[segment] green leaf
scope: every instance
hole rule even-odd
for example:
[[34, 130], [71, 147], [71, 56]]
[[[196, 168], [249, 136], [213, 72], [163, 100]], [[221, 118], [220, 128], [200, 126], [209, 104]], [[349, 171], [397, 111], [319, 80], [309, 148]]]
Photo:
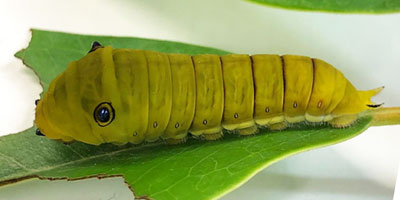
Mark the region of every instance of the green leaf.
[[257, 3], [276, 7], [280, 7], [290, 9], [318, 11], [336, 12], [345, 13], [389, 13], [400, 12], [400, 0], [333, 0], [271, 0], [246, 0]]
[[[35, 136], [35, 126], [21, 133], [0, 137], [0, 185], [31, 177], [53, 178], [66, 178], [73, 179], [94, 176], [102, 177], [120, 175], [124, 177], [137, 196], [146, 196], [157, 199], [208, 199], [220, 196], [238, 187], [258, 172], [269, 165], [288, 156], [304, 151], [340, 142], [356, 136], [368, 127], [371, 121], [371, 117], [364, 117], [348, 129], [333, 129], [326, 125], [318, 126], [308, 126], [304, 124], [297, 124], [288, 130], [272, 132], [265, 130], [254, 136], [243, 137], [233, 134], [227, 134], [222, 140], [214, 141], [204, 141], [189, 139], [187, 143], [176, 145], [168, 145], [157, 143], [152, 143], [141, 145], [114, 146], [109, 144], [97, 146], [93, 146], [77, 142], [67, 145], [41, 137]], [[193, 54], [207, 53], [225, 54], [229, 52], [219, 50], [180, 43], [136, 38], [89, 36], [37, 30], [33, 30], [33, 36], [28, 48], [17, 53], [16, 56], [20, 58], [38, 74], [45, 89], [53, 78], [65, 68], [68, 62], [78, 59], [87, 53], [93, 41], [98, 41], [104, 45], [111, 45], [117, 48], [128, 48], [149, 49], [164, 52], [177, 52]]]

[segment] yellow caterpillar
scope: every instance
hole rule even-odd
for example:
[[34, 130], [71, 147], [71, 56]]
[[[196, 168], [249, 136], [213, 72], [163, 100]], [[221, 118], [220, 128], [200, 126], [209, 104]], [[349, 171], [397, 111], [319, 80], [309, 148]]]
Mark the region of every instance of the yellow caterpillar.
[[80, 60], [71, 62], [65, 71], [57, 76], [51, 83], [48, 90], [37, 104], [35, 122], [38, 128], [37, 134], [67, 142], [75, 140], [96, 145], [104, 143], [124, 144], [128, 142], [139, 143], [146, 141], [154, 141], [160, 138], [168, 139], [171, 143], [183, 141], [189, 132], [193, 135], [212, 140], [220, 138], [223, 134], [222, 129], [235, 130], [242, 135], [256, 134], [259, 125], [275, 129], [284, 129], [288, 124], [306, 120], [312, 122], [327, 122], [334, 127], [345, 127], [351, 125], [357, 118], [359, 113], [368, 109], [374, 109], [380, 106], [371, 102], [370, 98], [380, 92], [383, 87], [365, 91], [359, 91], [344, 77], [342, 73], [324, 61], [303, 56], [285, 55], [242, 55], [234, 54], [221, 56], [215, 55], [202, 55], [168, 54], [145, 50], [115, 49], [109, 46], [104, 47], [95, 41], [90, 52]]

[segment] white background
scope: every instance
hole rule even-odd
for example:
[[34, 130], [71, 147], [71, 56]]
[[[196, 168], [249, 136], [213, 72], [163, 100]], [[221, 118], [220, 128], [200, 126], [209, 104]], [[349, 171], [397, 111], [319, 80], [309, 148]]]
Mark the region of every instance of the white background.
[[[84, 1], [72, 0], [33, 0], [0, 0], [0, 126], [0, 134], [4, 134], [21, 131], [32, 126], [34, 118], [34, 101], [42, 90], [38, 79], [31, 70], [23, 66], [21, 61], [12, 56], [15, 52], [27, 46], [30, 36], [29, 28], [36, 28], [86, 34], [125, 36], [135, 36], [179, 41], [213, 47], [237, 53], [256, 53], [297, 54], [320, 58], [332, 64], [343, 72], [348, 79], [359, 89], [368, 89], [385, 85], [384, 91], [374, 100], [378, 103], [385, 102], [385, 106], [400, 106], [400, 14], [376, 15], [352, 15], [284, 10], [262, 6], [239, 0], [205, 0], [201, 1], [157, 0], [140, 1], [136, 0], [88, 0]], [[387, 126], [385, 127], [372, 127], [358, 137], [337, 145], [300, 154], [281, 161], [262, 171], [248, 182], [222, 199], [384, 199], [392, 199], [400, 157], [400, 126]], [[0, 199], [82, 199], [128, 199], [133, 197], [122, 181], [118, 178], [99, 181], [95, 179], [88, 182], [64, 182], [30, 181], [13, 186], [0, 187]]]

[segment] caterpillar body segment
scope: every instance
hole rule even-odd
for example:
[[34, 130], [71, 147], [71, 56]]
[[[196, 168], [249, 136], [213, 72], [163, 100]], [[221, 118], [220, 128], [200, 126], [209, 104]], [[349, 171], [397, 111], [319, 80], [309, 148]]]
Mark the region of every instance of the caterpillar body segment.
[[[331, 113], [332, 109], [336, 107], [338, 101], [343, 97], [344, 93], [344, 87], [340, 88], [345, 82], [344, 78], [341, 73], [331, 66], [323, 61], [316, 59], [312, 59], [314, 65], [313, 72], [314, 75], [313, 80], [313, 87], [309, 102], [308, 103], [307, 112], [305, 115], [306, 120], [312, 122], [316, 122], [325, 121], [325, 116]], [[332, 97], [337, 94], [336, 98]]]
[[280, 56], [276, 55], [252, 55], [253, 75], [255, 90], [255, 102], [254, 119], [257, 124], [263, 126], [279, 123], [284, 121], [283, 105], [284, 101], [284, 82], [283, 75], [282, 60]]
[[253, 75], [251, 61], [250, 56], [246, 55], [238, 55], [234, 54], [230, 55], [221, 56], [221, 60], [223, 72], [224, 91], [224, 110], [222, 123], [222, 127], [228, 130], [243, 129], [251, 127], [255, 125], [253, 117], [254, 101], [254, 92]]
[[285, 120], [290, 123], [300, 122], [305, 120], [305, 114], [307, 111], [308, 103], [312, 92], [313, 82], [313, 76], [314, 72], [312, 60], [309, 58], [304, 56], [300, 56], [284, 55], [283, 58], [283, 63], [284, 79], [285, 83], [284, 92], [285, 95], [284, 100], [284, 104], [283, 108], [285, 116]]
[[205, 134], [217, 134], [222, 132], [221, 123], [223, 114], [224, 102], [224, 95], [223, 76], [220, 57], [216, 55], [197, 55], [192, 57], [195, 71], [196, 85], [195, 115], [189, 132], [194, 135], [197, 136]]
[[147, 131], [144, 138], [148, 141], [152, 141], [156, 140], [164, 133], [166, 128], [168, 125], [171, 113], [172, 105], [172, 92], [173, 88], [172, 86], [171, 69], [169, 60], [168, 55], [156, 52], [149, 51], [145, 51], [145, 55], [147, 59], [147, 67], [149, 71], [149, 113], [148, 126]]
[[[127, 135], [128, 141], [135, 144], [140, 143], [145, 140], [145, 134], [148, 129], [148, 124], [150, 104], [149, 100], [149, 70], [147, 66], [147, 59], [146, 55], [143, 51], [122, 49], [115, 49], [113, 52], [114, 66], [119, 66], [115, 71], [115, 76], [119, 76], [118, 87], [122, 89], [119, 93], [124, 94], [120, 96], [122, 105], [120, 111], [116, 110], [116, 115], [120, 112], [124, 115], [126, 115], [126, 118], [116, 116], [114, 120], [115, 121], [125, 120], [124, 121], [126, 129], [125, 135]], [[99, 81], [95, 84], [101, 85], [109, 83]], [[100, 48], [92, 53], [100, 51], [104, 48]], [[102, 97], [97, 97], [97, 101], [101, 101]], [[110, 101], [114, 107], [114, 100], [110, 100]], [[113, 126], [113, 122], [107, 126]], [[99, 125], [91, 123], [96, 127]], [[142, 84], [147, 82], [148, 84]], [[80, 86], [84, 88], [84, 85]], [[125, 141], [119, 141], [122, 143]], [[128, 137], [132, 135], [133, 137]]]
[[195, 78], [195, 74], [193, 66], [192, 58], [188, 55], [174, 54], [168, 54], [172, 77], [172, 104], [171, 115], [169, 120], [168, 125], [162, 137], [167, 139], [171, 138], [179, 140], [185, 138], [194, 118], [195, 110], [196, 89]]
[[67, 142], [75, 140], [96, 145], [104, 143], [124, 144], [128, 142], [137, 144], [146, 141], [152, 141], [162, 138], [171, 143], [179, 143], [184, 141], [188, 133], [209, 140], [214, 140], [223, 136], [223, 129], [238, 132], [242, 135], [256, 134], [259, 125], [273, 129], [283, 129], [289, 124], [303, 121], [318, 122], [326, 121], [335, 127], [345, 127], [351, 125], [362, 111], [379, 107], [371, 102], [370, 98], [378, 93], [382, 88], [365, 91], [359, 91], [344, 77], [342, 73], [324, 61], [303, 56], [286, 55], [282, 56], [261, 54], [252, 56], [235, 54], [221, 56], [215, 55], [200, 55], [168, 54], [144, 50], [114, 49], [110, 46], [104, 47], [98, 45], [80, 60], [71, 62], [65, 71], [56, 77], [51, 83], [48, 90], [37, 104], [35, 122], [38, 127], [38, 132], [52, 139], [57, 139]]

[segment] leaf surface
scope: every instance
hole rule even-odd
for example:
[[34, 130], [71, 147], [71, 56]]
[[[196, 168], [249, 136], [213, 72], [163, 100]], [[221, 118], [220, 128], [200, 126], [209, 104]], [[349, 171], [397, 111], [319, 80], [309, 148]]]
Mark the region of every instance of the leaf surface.
[[[16, 134], [0, 137], [0, 181], [0, 185], [9, 183], [24, 177], [37, 176], [44, 178], [64, 178], [75, 179], [84, 177], [95, 176], [105, 177], [109, 176], [122, 175], [133, 190], [137, 196], [146, 196], [156, 199], [209, 199], [221, 196], [241, 185], [259, 171], [271, 164], [288, 156], [304, 151], [340, 142], [356, 136], [368, 127], [371, 121], [371, 117], [363, 117], [355, 125], [345, 129], [334, 129], [326, 125], [316, 126], [297, 124], [292, 128], [282, 131], [275, 131], [261, 130], [259, 134], [253, 136], [243, 137], [233, 134], [227, 134], [222, 140], [214, 141], [202, 141], [191, 138], [186, 143], [177, 145], [167, 145], [160, 143], [150, 143], [142, 145], [134, 145], [116, 146], [109, 144], [93, 146], [77, 142], [67, 145], [41, 137], [35, 136], [35, 127]], [[20, 58], [38, 74], [45, 91], [49, 83], [58, 73], [62, 72], [70, 61], [79, 59], [87, 53], [93, 41], [98, 41], [104, 45], [111, 45], [116, 48], [127, 48], [148, 49], [164, 52], [187, 53], [192, 55], [202, 53], [226, 54], [228, 52], [215, 49], [173, 42], [137, 38], [92, 36], [33, 30], [33, 36], [28, 48], [17, 53], [16, 56]]]
[[290, 9], [302, 10], [331, 12], [350, 13], [389, 13], [400, 12], [400, 1], [396, 0], [246, 0], [253, 2], [265, 5]]

